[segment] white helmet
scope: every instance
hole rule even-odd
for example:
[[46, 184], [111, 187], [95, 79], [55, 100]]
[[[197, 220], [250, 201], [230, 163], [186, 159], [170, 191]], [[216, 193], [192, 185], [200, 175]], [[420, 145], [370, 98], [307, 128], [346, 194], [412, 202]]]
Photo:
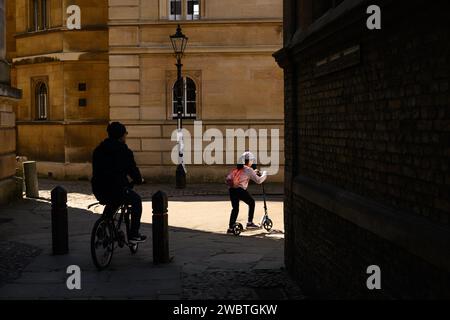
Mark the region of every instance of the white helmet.
[[245, 164], [247, 160], [248, 161], [253, 161], [251, 162], [256, 163], [256, 158], [251, 152], [247, 151], [240, 156], [240, 157], [238, 161], [238, 164]]

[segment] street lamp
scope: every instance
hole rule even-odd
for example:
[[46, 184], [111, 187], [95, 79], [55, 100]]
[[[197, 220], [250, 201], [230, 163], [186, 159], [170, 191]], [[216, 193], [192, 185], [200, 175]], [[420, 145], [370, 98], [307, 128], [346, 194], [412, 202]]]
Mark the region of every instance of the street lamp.
[[182, 104], [183, 90], [183, 82], [181, 73], [182, 65], [181, 60], [184, 54], [187, 45], [188, 39], [182, 32], [180, 25], [178, 25], [175, 34], [171, 35], [170, 38], [173, 48], [177, 63], [176, 62], [177, 72], [176, 90], [177, 94], [177, 115], [178, 151], [179, 155], [178, 159], [178, 163], [176, 171], [176, 187], [181, 189], [186, 187], [186, 172], [184, 164], [184, 153], [182, 129], [182, 124], [183, 108]]

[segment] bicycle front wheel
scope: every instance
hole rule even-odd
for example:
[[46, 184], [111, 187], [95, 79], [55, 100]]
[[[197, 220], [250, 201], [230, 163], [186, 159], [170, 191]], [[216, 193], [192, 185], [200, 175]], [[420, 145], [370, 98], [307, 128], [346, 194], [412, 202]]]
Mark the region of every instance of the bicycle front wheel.
[[93, 261], [95, 265], [99, 271], [103, 270], [109, 266], [111, 262], [113, 254], [114, 248], [114, 236], [112, 224], [109, 220], [102, 217], [98, 220], [96, 222], [92, 231], [91, 238], [91, 253]]

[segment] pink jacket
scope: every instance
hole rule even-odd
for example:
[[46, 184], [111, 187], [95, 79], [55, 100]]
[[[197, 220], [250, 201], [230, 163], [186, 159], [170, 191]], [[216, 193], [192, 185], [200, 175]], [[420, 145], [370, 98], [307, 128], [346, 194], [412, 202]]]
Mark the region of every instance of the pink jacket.
[[[248, 188], [249, 181], [252, 180], [257, 184], [261, 184], [267, 179], [267, 175], [258, 176], [255, 171], [251, 168], [246, 166], [245, 165], [243, 169], [239, 171], [239, 181], [238, 185], [233, 187], [234, 188], [241, 188], [245, 190]], [[228, 176], [227, 175], [227, 180], [233, 180], [233, 172], [232, 170]]]

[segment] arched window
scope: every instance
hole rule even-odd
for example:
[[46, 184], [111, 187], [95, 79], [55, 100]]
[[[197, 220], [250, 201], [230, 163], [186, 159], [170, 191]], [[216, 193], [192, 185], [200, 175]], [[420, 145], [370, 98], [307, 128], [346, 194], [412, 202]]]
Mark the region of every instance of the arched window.
[[197, 91], [195, 82], [189, 77], [185, 77], [181, 79], [182, 93], [179, 87], [180, 82], [176, 81], [173, 87], [173, 99], [172, 97], [173, 105], [173, 117], [176, 118], [177, 116], [178, 99], [177, 98], [181, 92], [182, 97], [181, 101], [183, 118], [191, 119], [195, 119], [197, 115], [196, 113], [197, 107]]
[[43, 82], [38, 82], [35, 88], [35, 102], [37, 119], [40, 120], [47, 120], [48, 116], [48, 92], [47, 85]]

